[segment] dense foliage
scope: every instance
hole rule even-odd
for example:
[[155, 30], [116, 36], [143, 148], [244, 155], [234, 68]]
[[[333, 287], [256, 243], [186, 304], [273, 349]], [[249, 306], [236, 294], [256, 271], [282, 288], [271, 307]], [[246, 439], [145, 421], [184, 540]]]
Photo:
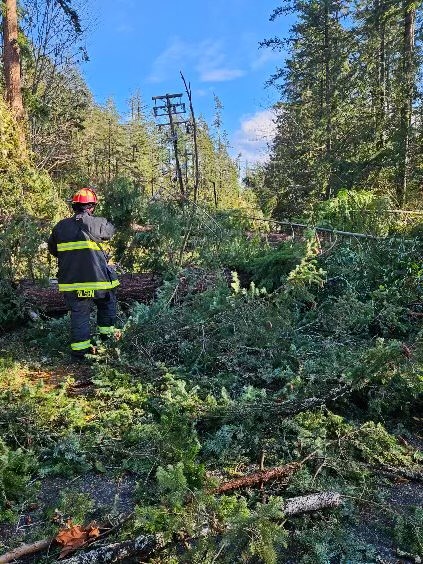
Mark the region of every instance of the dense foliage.
[[[289, 562], [292, 553], [298, 562], [374, 562], [381, 543], [419, 553], [421, 517], [417, 509], [388, 507], [389, 487], [380, 479], [379, 471], [416, 472], [422, 456], [414, 444], [414, 431], [421, 406], [422, 378], [422, 331], [417, 314], [422, 300], [421, 240], [412, 238], [359, 241], [352, 239], [317, 244], [316, 234], [271, 249], [266, 242], [245, 237], [241, 220], [196, 209], [196, 218], [176, 205], [156, 205], [142, 212], [154, 229], [149, 234], [155, 244], [135, 239], [134, 245], [141, 245], [150, 263], [159, 266], [166, 280], [153, 304], [135, 304], [122, 318], [123, 338], [104, 349], [93, 371], [94, 387], [89, 395], [74, 395], [74, 379], [67, 378], [58, 386], [31, 382], [31, 374], [8, 346], [10, 360], [3, 361], [0, 399], [3, 415], [0, 424], [3, 446], [3, 519], [14, 519], [14, 511], [24, 498], [28, 504], [37, 494], [29, 477], [38, 476], [45, 484], [57, 477], [97, 476], [95, 480], [135, 477], [135, 517], [122, 533], [161, 532], [169, 545], [158, 561], [212, 562], [219, 554], [219, 562]], [[19, 336], [31, 357], [43, 358], [43, 367], [57, 361], [65, 348], [67, 319], [40, 320]], [[266, 469], [298, 461], [300, 465], [286, 486], [276, 481], [264, 486], [264, 490], [246, 489], [234, 494], [213, 493], [217, 484], [239, 474], [256, 470], [263, 459]], [[285, 498], [333, 489], [346, 497], [342, 509], [311, 519], [305, 515], [287, 520], [283, 515]], [[73, 504], [63, 496], [59, 505], [87, 522], [104, 514], [91, 498], [74, 496]], [[239, 240], [226, 236], [217, 244], [210, 233], [191, 232], [196, 246], [188, 250], [183, 231], [206, 217], [227, 234], [229, 227]], [[373, 511], [387, 512], [378, 530], [384, 541], [375, 541], [367, 530], [375, 525]], [[239, 261], [231, 275], [221, 267], [238, 256], [232, 245], [241, 245], [245, 261]], [[171, 251], [178, 260], [163, 261], [163, 251]], [[40, 517], [41, 527], [48, 527], [48, 513]], [[73, 488], [65, 482], [61, 495]], [[363, 523], [363, 508], [370, 512]]]
[[288, 49], [288, 57], [268, 81], [280, 89], [281, 99], [277, 106], [277, 131], [269, 161], [262, 174], [250, 179], [265, 205], [271, 197], [274, 213], [280, 216], [297, 216], [311, 208], [315, 202], [335, 196], [339, 190], [366, 189], [388, 198], [392, 206], [405, 207], [420, 206], [422, 174], [422, 101], [421, 82], [422, 60], [422, 3], [413, 1], [327, 0], [308, 2], [284, 0], [270, 18], [277, 23], [284, 15], [293, 13], [297, 19], [286, 38], [276, 36], [263, 42], [263, 46], [283, 53]]

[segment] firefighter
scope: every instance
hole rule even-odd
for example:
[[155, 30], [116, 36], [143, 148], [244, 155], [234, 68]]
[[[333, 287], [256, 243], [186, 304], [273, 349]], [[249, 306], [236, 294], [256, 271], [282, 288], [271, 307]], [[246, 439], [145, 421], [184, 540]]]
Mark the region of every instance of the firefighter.
[[119, 284], [116, 273], [107, 265], [107, 257], [100, 242], [111, 239], [115, 231], [114, 226], [105, 219], [93, 215], [98, 200], [95, 191], [90, 188], [82, 188], [75, 193], [72, 199], [73, 217], [61, 220], [53, 229], [48, 241], [49, 252], [58, 259], [58, 290], [63, 293], [66, 304], [71, 313], [71, 356], [76, 362], [85, 361], [85, 354], [92, 354], [96, 351], [91, 342], [90, 325], [90, 313], [94, 302], [97, 308], [97, 320], [98, 332], [103, 340], [115, 335], [116, 307], [116, 288]]

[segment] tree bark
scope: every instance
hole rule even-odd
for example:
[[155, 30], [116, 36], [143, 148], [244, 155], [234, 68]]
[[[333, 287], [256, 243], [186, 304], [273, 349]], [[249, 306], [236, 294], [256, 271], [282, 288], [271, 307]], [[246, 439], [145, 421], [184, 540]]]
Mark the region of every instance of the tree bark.
[[185, 78], [182, 72], [180, 72], [185, 88], [189, 101], [191, 118], [193, 129], [194, 155], [194, 183], [193, 196], [194, 202], [197, 202], [198, 198], [199, 178], [200, 180], [199, 171], [199, 156], [198, 145], [197, 128], [197, 124], [193, 105], [192, 100], [192, 92], [190, 82], [188, 86], [185, 79]]
[[26, 544], [19, 547], [11, 551], [0, 556], [0, 564], [6, 564], [10, 562], [13, 562], [24, 556], [31, 555], [46, 549], [54, 542], [53, 538], [37, 541], [31, 544]]
[[299, 463], [292, 463], [282, 466], [262, 471], [231, 480], [222, 484], [217, 488], [215, 489], [213, 493], [221, 494], [242, 488], [260, 485], [271, 480], [283, 480], [286, 484], [292, 475], [300, 468], [301, 464]]
[[135, 539], [108, 545], [83, 553], [78, 554], [70, 558], [62, 561], [66, 564], [105, 564], [117, 562], [131, 558], [137, 557], [137, 560], [130, 561], [139, 561], [138, 558], [144, 558], [149, 556], [155, 551], [164, 547], [164, 541], [162, 536], [158, 534], [156, 535], [143, 535]]
[[321, 509], [338, 507], [342, 501], [341, 495], [336, 492], [324, 492], [322, 493], [314, 494], [287, 499], [285, 502], [284, 514], [289, 517], [308, 512], [321, 510]]
[[24, 111], [21, 86], [21, 67], [20, 50], [18, 40], [18, 28], [17, 5], [16, 0], [5, 0], [3, 20], [3, 49], [4, 71], [6, 90], [6, 98], [14, 115], [20, 123], [24, 117]]

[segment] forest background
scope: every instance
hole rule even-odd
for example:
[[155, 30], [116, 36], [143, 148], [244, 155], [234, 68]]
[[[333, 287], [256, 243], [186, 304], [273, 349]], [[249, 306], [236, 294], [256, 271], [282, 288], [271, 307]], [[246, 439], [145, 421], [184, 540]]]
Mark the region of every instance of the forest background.
[[[421, 479], [422, 304], [423, 130], [422, 75], [422, 2], [406, 0], [291, 0], [276, 6], [271, 18], [277, 21], [289, 12], [297, 18], [288, 36], [263, 39], [262, 47], [289, 55], [268, 81], [281, 95], [275, 108], [276, 132], [267, 160], [240, 178], [240, 163], [232, 158], [222, 119], [222, 103], [216, 96], [214, 121], [208, 124], [189, 107], [183, 119], [175, 114], [174, 131], [158, 125], [146, 111], [141, 94], [132, 94], [126, 118], [119, 114], [111, 99], [104, 107], [95, 103], [78, 67], [86, 58], [83, 21], [76, 3], [63, 0], [2, 0], [2, 38], [0, 122], [0, 319], [2, 329], [0, 489], [5, 551], [20, 542], [58, 533], [44, 491], [55, 488], [58, 513], [82, 525], [92, 519], [113, 521], [110, 528], [120, 541], [142, 534], [161, 539], [159, 561], [377, 562], [379, 557], [414, 558], [421, 554], [423, 517], [415, 482]], [[29, 302], [22, 288], [22, 278], [47, 287], [56, 270], [43, 245], [54, 222], [67, 214], [66, 200], [79, 185], [95, 185], [103, 212], [119, 229], [110, 249], [115, 262], [127, 273], [151, 272], [163, 282], [153, 303], [123, 304], [120, 319], [124, 338], [105, 349], [92, 370], [90, 392], [75, 397], [75, 374], [65, 361], [67, 318], [46, 316], [40, 303]], [[333, 491], [342, 496], [342, 507], [332, 512], [288, 519], [286, 497]], [[236, 495], [218, 492], [218, 484], [265, 468], [286, 469], [285, 482], [246, 488]], [[105, 508], [84, 485], [87, 478], [101, 484], [128, 483], [131, 517], [123, 520], [120, 494]], [[388, 478], [407, 480], [408, 501], [392, 505], [395, 487]], [[188, 104], [191, 89], [181, 81], [180, 87]], [[74, 477], [82, 478], [80, 491], [69, 486]], [[36, 525], [31, 526], [34, 500], [38, 503]]]

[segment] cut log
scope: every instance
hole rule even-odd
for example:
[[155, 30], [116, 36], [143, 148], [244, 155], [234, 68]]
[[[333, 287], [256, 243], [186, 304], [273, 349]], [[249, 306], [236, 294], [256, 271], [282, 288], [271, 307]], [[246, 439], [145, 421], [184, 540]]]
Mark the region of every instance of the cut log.
[[308, 512], [317, 511], [322, 509], [338, 507], [342, 503], [342, 498], [340, 494], [336, 492], [324, 492], [322, 493], [314, 494], [292, 498], [285, 500], [284, 514], [288, 517]]
[[22, 557], [37, 553], [50, 547], [54, 539], [45, 539], [35, 542], [31, 544], [25, 544], [11, 551], [0, 556], [0, 564], [6, 564], [14, 561]]
[[300, 463], [292, 463], [280, 467], [276, 467], [268, 470], [259, 472], [234, 479], [222, 484], [212, 492], [220, 495], [221, 494], [238, 489], [257, 486], [272, 480], [278, 480], [287, 483], [290, 478], [296, 470], [298, 470], [301, 465]]
[[80, 553], [72, 557], [62, 561], [66, 564], [105, 564], [117, 562], [134, 557], [145, 558], [149, 556], [156, 551], [164, 547], [165, 545], [162, 535], [142, 535], [133, 540], [129, 540], [119, 543], [110, 544], [84, 553]]
[[[25, 299], [26, 303], [30, 306], [30, 311], [35, 311], [40, 310], [48, 314], [58, 314], [66, 312], [67, 308], [64, 301], [63, 294], [57, 291], [57, 284], [53, 284], [48, 287], [41, 287], [26, 279], [19, 285], [18, 290]], [[154, 299], [157, 290], [161, 284], [161, 279], [156, 275], [149, 273], [132, 275], [126, 274], [119, 276], [120, 284], [117, 289], [118, 298], [120, 302], [129, 302], [136, 301], [144, 303], [149, 303]]]

